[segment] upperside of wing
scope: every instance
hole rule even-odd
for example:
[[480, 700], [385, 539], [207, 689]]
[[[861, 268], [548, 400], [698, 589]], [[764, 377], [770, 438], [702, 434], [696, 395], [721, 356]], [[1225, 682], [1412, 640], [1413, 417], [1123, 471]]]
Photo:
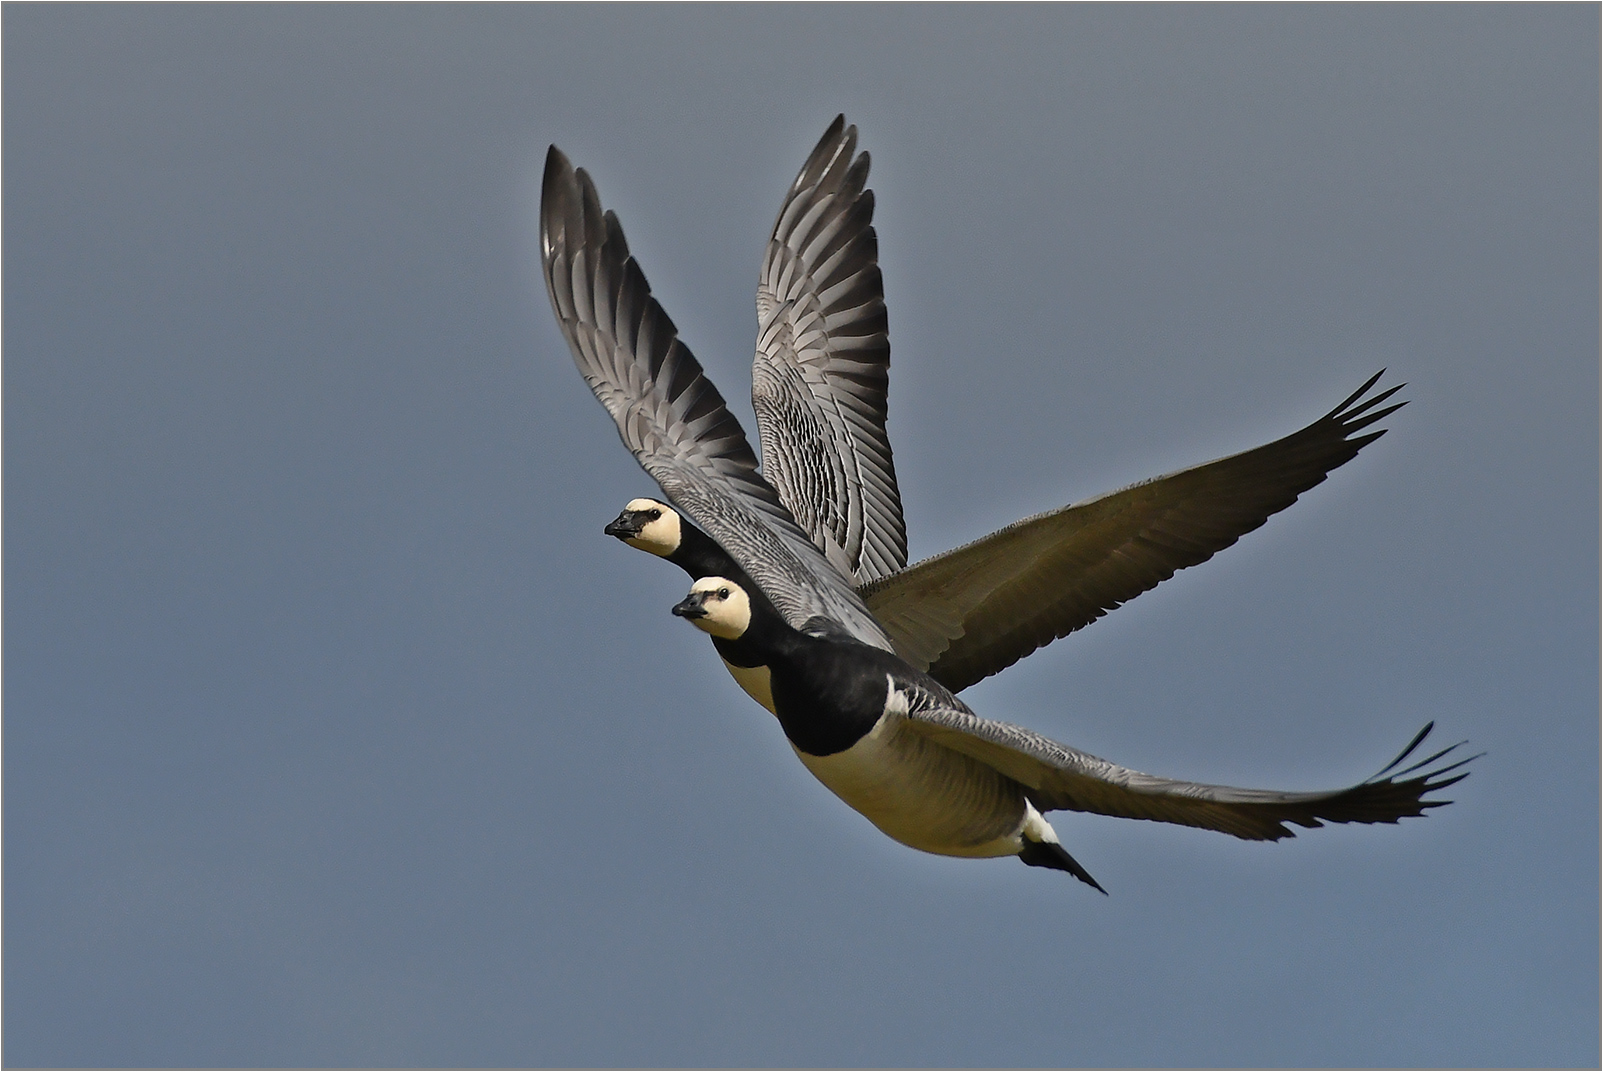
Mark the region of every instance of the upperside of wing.
[[910, 711], [906, 729], [984, 762], [1024, 785], [1031, 801], [1042, 810], [1069, 810], [1164, 822], [1219, 831], [1248, 840], [1278, 840], [1295, 834], [1286, 824], [1315, 829], [1325, 823], [1393, 823], [1451, 802], [1424, 799], [1428, 794], [1445, 788], [1468, 776], [1463, 767], [1478, 756], [1441, 762], [1462, 745], [1456, 744], [1401, 768], [1432, 730], [1428, 723], [1393, 762], [1368, 780], [1344, 789], [1324, 792], [1286, 792], [1201, 784], [1144, 774], [1092, 756], [1015, 725], [984, 719], [966, 710], [950, 707], [927, 707]]
[[1172, 576], [1177, 570], [1198, 564], [1264, 523], [1385, 432], [1357, 434], [1406, 403], [1379, 408], [1402, 384], [1365, 398], [1382, 373], [1378, 373], [1337, 408], [1296, 433], [1260, 447], [1023, 520], [968, 545], [927, 560], [861, 590], [903, 657], [955, 691], [991, 675], [1048, 643], [1086, 625]]
[[757, 471], [756, 460], [742, 429], [656, 300], [628, 248], [616, 214], [604, 212], [592, 181], [553, 146], [548, 153], [542, 188], [541, 227], [544, 274], [552, 306], [581, 374], [616, 423], [621, 439], [672, 502], [697, 522], [754, 579], [793, 626], [819, 615], [835, 618], [866, 643], [888, 648], [888, 640], [855, 593], [795, 523], [775, 492]]
[[838, 115], [809, 157], [784, 199], [764, 255], [757, 292], [758, 334], [753, 367], [752, 398], [761, 437], [763, 471], [802, 528], [855, 583], [864, 584], [902, 568], [907, 562], [906, 530], [890, 446], [886, 433], [889, 344], [873, 217], [874, 193], [866, 188], [869, 154], [854, 155], [858, 133]]

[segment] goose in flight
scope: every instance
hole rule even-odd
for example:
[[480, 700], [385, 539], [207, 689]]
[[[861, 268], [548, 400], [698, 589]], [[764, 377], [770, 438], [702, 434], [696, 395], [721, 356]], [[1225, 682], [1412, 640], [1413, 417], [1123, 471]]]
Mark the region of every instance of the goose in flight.
[[[1407, 403], [1374, 409], [1403, 385], [1370, 395], [1379, 372], [1333, 410], [1297, 432], [1263, 446], [1023, 519], [976, 541], [856, 587], [904, 660], [957, 692], [1094, 621], [1189, 566], [1199, 564], [1261, 524], [1385, 432], [1356, 433]], [[739, 568], [715, 542], [661, 501], [640, 497], [628, 503], [603, 532], [682, 567], [693, 579], [709, 575], [738, 575]]]
[[[762, 471], [743, 474], [745, 483], [765, 482], [793, 521], [864, 600], [899, 655], [956, 692], [1102, 616], [1188, 566], [1200, 564], [1292, 503], [1385, 431], [1360, 432], [1404, 405], [1381, 406], [1401, 385], [1370, 395], [1380, 373], [1314, 423], [1267, 445], [1028, 518], [963, 547], [907, 567], [905, 522], [885, 423], [889, 354], [866, 152], [855, 155], [857, 131], [837, 115], [786, 193], [763, 257], [757, 294], [758, 336], [752, 375], [752, 398], [760, 433]], [[615, 216], [602, 210], [591, 181], [552, 146], [542, 192], [542, 240], [550, 298], [587, 380], [618, 419], [602, 364], [621, 359], [580, 352], [604, 329], [616, 343], [639, 340], [615, 324], [583, 323], [607, 305], [583, 305], [590, 285], [574, 274], [608, 272], [607, 287], [631, 288], [628, 313], [667, 337], [650, 340], [689, 358], [630, 255]], [[718, 545], [660, 500], [636, 500], [606, 527], [607, 533], [677, 562], [694, 578], [738, 570]], [[717, 436], [751, 455], [743, 433], [725, 409]]]
[[762, 670], [767, 701], [802, 764], [833, 793], [890, 837], [915, 849], [956, 857], [1018, 856], [1026, 865], [1063, 869], [1105, 894], [1101, 885], [1065, 850], [1043, 812], [1064, 809], [1212, 829], [1250, 840], [1276, 840], [1295, 835], [1287, 823], [1310, 829], [1332, 823], [1392, 823], [1450, 802], [1423, 798], [1468, 776], [1461, 768], [1475, 757], [1446, 762], [1456, 744], [1399, 769], [1433, 729], [1429, 723], [1383, 771], [1356, 786], [1330, 792], [1289, 792], [1233, 788], [1156, 777], [1110, 763], [1011, 724], [981, 718], [938, 682], [821, 615], [794, 629], [759, 592], [727, 577], [703, 577], [673, 610]]
[[[942, 684], [896, 655], [896, 645], [856, 589], [874, 583], [838, 565], [848, 548], [827, 549], [802, 527], [773, 484], [763, 477], [742, 430], [650, 292], [613, 213], [603, 211], [592, 183], [553, 146], [547, 158], [541, 208], [544, 272], [553, 307], [582, 375], [615, 421], [621, 438], [671, 502], [736, 568], [715, 589], [737, 590], [760, 611], [758, 632], [734, 631], [729, 616], [704, 614], [747, 671], [748, 688], [785, 720], [794, 702], [815, 702], [813, 722], [792, 719], [793, 743], [823, 781], [893, 836], [930, 851], [967, 855], [1019, 854], [1028, 863], [1083, 872], [1054, 842], [1039, 812], [1065, 807], [1213, 827], [1241, 836], [1273, 839], [1291, 834], [1285, 823], [1313, 826], [1323, 821], [1393, 821], [1437, 803], [1422, 797], [1455, 781], [1455, 765], [1420, 774], [1421, 764], [1338, 793], [1303, 795], [1220, 789], [1150, 778], [1074, 752], [1020, 728], [979, 719]], [[1211, 530], [1175, 537], [1172, 523], [1161, 515], [1127, 539], [1138, 549], [1163, 537], [1197, 555]], [[861, 698], [866, 673], [885, 672], [873, 703]], [[965, 812], [959, 799], [971, 792], [1000, 799]], [[1120, 548], [1115, 558], [1140, 565], [1140, 554]], [[829, 642], [803, 653], [796, 637]], [[944, 818], [921, 821], [913, 813], [926, 807]], [[1012, 528], [1030, 534], [1035, 518]]]

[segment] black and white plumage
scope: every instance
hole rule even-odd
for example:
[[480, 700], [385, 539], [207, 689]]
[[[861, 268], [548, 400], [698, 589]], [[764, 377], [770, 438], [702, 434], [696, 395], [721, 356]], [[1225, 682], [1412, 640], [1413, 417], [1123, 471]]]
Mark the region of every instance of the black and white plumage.
[[1427, 724], [1393, 762], [1372, 778], [1346, 789], [1324, 792], [1288, 792], [1209, 785], [1147, 775], [1089, 755], [1018, 726], [981, 718], [946, 688], [893, 655], [859, 642], [836, 624], [820, 617], [795, 630], [757, 593], [726, 577], [700, 578], [674, 611], [766, 670], [770, 707], [802, 762], [824, 785], [894, 839], [925, 852], [970, 857], [1018, 855], [1028, 864], [1061, 868], [1102, 889], [1062, 847], [1042, 812], [1064, 809], [1212, 829], [1250, 840], [1277, 840], [1295, 835], [1289, 825], [1316, 828], [1327, 823], [1392, 823], [1450, 802], [1423, 798], [1468, 776], [1461, 768], [1475, 757], [1452, 760], [1455, 744], [1399, 770], [1433, 728]]
[[[1028, 518], [980, 539], [857, 588], [902, 658], [955, 692], [1014, 663], [1045, 644], [1081, 628], [1189, 566], [1200, 564], [1286, 507], [1385, 431], [1358, 434], [1405, 403], [1380, 408], [1402, 385], [1369, 395], [1379, 372], [1333, 410], [1297, 432], [1263, 446]], [[605, 531], [675, 562], [693, 578], [739, 569], [710, 538], [676, 516], [666, 504], [644, 499], [633, 501]], [[672, 540], [652, 543], [629, 537], [651, 512], [672, 528]]]
[[554, 311], [582, 375], [613, 418], [625, 444], [673, 502], [733, 556], [793, 625], [823, 614], [845, 623], [868, 643], [889, 649], [890, 641], [842, 573], [797, 524], [775, 490], [757, 471], [757, 461], [741, 428], [655, 298], [629, 251], [616, 215], [603, 210], [592, 182], [553, 145], [548, 154], [542, 188], [541, 231], [545, 278]]
[[[592, 182], [553, 146], [548, 154], [542, 191], [541, 228], [546, 281], [555, 310], [584, 376], [618, 422], [621, 436], [638, 457], [653, 451], [646, 439], [659, 436], [673, 462], [646, 466], [655, 478], [690, 494], [710, 472], [743, 485], [757, 509], [780, 519], [780, 529], [799, 528], [851, 584], [865, 583], [907, 564], [905, 527], [885, 422], [889, 351], [871, 191], [864, 187], [870, 162], [867, 153], [854, 155], [857, 131], [838, 116], [815, 147], [784, 199], [765, 250], [756, 296], [759, 330], [753, 365], [752, 399], [763, 441], [763, 477], [744, 435], [656, 302], [630, 254], [615, 215], [603, 212]], [[648, 380], [651, 414], [642, 427], [640, 409], [626, 418], [613, 385]], [[697, 451], [683, 437], [682, 420], [692, 413], [703, 422]], [[783, 541], [794, 544], [794, 531], [781, 531]]]
[[[887, 645], [955, 692], [988, 676], [1231, 545], [1351, 459], [1385, 430], [1360, 433], [1406, 403], [1380, 407], [1401, 385], [1372, 394], [1379, 372], [1323, 418], [1270, 444], [1025, 519], [962, 547], [906, 568], [906, 531], [885, 423], [889, 354], [866, 152], [854, 157], [857, 132], [838, 115], [814, 149], [784, 199], [766, 249], [757, 294], [759, 329], [752, 392], [763, 444], [761, 474], [744, 434], [654, 299], [627, 248], [615, 215], [603, 212], [590, 179], [553, 147], [548, 155], [542, 201], [542, 236], [551, 301], [586, 379], [617, 421], [624, 441], [675, 501], [700, 495], [699, 507], [716, 515], [720, 504], [706, 497], [708, 477], [741, 491], [740, 512], [769, 520], [788, 553], [766, 560], [766, 568], [791, 574], [818, 564], [798, 538], [798, 528], [835, 569], [826, 609], [867, 624], [841, 590], [855, 587]], [[679, 562], [693, 578], [738, 568], [726, 558]], [[779, 602], [792, 624], [821, 607], [793, 607]], [[712, 542], [728, 539], [729, 526], [715, 523]], [[623, 535], [628, 508], [608, 530]], [[693, 412], [701, 419], [693, 433], [684, 418]], [[685, 524], [685, 541], [703, 535]], [[630, 538], [633, 546], [672, 555]]]
[[[777, 715], [802, 760], [827, 786], [894, 838], [927, 851], [960, 856], [1020, 855], [1028, 864], [1061, 868], [1096, 884], [1061, 847], [1040, 811], [1067, 808], [1202, 826], [1260, 840], [1289, 836], [1291, 824], [1392, 821], [1442, 803], [1422, 798], [1462, 777], [1443, 751], [1403, 771], [1334, 793], [1291, 794], [1207, 786], [1139, 775], [1016, 727], [978, 718], [939, 681], [902, 659], [828, 546], [798, 525], [778, 492], [757, 471], [755, 457], [739, 426], [651, 294], [612, 214], [603, 212], [593, 184], [553, 147], [548, 157], [542, 196], [542, 236], [546, 278], [554, 309], [582, 374], [614, 419], [626, 445], [677, 507], [671, 522], [647, 500], [634, 503], [608, 531], [695, 569], [732, 564], [714, 590], [740, 593], [748, 609], [738, 628], [685, 604], [678, 609], [711, 631], [744, 688]], [[981, 637], [975, 666], [1005, 665], [1062, 631], [1062, 622], [1097, 615], [1233, 541], [1380, 434], [1347, 437], [1395, 409], [1374, 410], [1392, 391], [1359, 402], [1374, 380], [1321, 422], [1269, 447], [1152, 483], [1174, 494], [1151, 495], [1144, 485], [1003, 529], [985, 555], [965, 548], [907, 572], [926, 585], [910, 602], [943, 600], [964, 589], [962, 578], [1018, 539], [1035, 550], [982, 585], [967, 607], [930, 629], [951, 651], [978, 609], [1024, 606], [1025, 596], [1004, 591], [1011, 582], [1049, 581], [1064, 568], [1045, 552], [1060, 544], [1094, 548], [1115, 566], [1096, 573], [1074, 615], [1050, 605], [1015, 636]]]
[[[759, 590], [742, 568], [712, 539], [682, 518], [673, 508], [656, 500], [641, 498], [630, 501], [614, 521], [605, 526], [604, 533], [635, 547], [662, 557], [684, 569], [693, 579], [710, 576], [729, 577], [747, 591]], [[772, 710], [767, 671], [760, 657], [752, 655], [750, 646], [713, 634], [712, 641], [726, 669], [741, 688], [761, 705]]]

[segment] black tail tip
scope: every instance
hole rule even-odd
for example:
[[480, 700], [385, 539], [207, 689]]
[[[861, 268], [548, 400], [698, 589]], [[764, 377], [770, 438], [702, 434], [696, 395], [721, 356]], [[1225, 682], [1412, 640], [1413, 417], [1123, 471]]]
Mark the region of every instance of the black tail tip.
[[1065, 871], [1107, 896], [1107, 892], [1060, 844], [1033, 841], [1026, 838], [1018, 857], [1028, 866], [1041, 867]]

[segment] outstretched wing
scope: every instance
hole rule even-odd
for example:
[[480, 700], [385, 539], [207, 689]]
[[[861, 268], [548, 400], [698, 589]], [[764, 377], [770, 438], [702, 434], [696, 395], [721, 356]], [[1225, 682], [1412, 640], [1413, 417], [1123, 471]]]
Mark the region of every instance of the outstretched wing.
[[889, 642], [855, 593], [795, 523], [771, 487], [756, 471], [756, 460], [739, 425], [655, 299], [628, 248], [616, 215], [603, 211], [592, 181], [553, 146], [548, 153], [542, 190], [541, 223], [545, 278], [554, 310], [581, 373], [617, 424], [623, 442], [676, 506], [702, 526], [758, 584], [793, 626], [820, 615], [839, 621], [861, 641], [889, 649]]
[[852, 159], [858, 133], [838, 115], [810, 156], [786, 196], [766, 248], [757, 291], [758, 335], [752, 375], [752, 398], [761, 437], [763, 472], [802, 528], [855, 583], [864, 584], [902, 568], [907, 562], [906, 532], [891, 451], [885, 430], [889, 358], [886, 314], [873, 220], [874, 196], [864, 186], [870, 166], [866, 151]]
[[1335, 409], [1302, 430], [1267, 445], [1017, 522], [976, 542], [935, 557], [861, 589], [866, 602], [893, 638], [903, 657], [955, 691], [995, 673], [1046, 644], [1084, 626], [1185, 568], [1201, 563], [1288, 506], [1385, 431], [1355, 435], [1407, 403], [1376, 408], [1401, 388], [1400, 384], [1365, 399], [1384, 369]]
[[1468, 775], [1461, 768], [1478, 756], [1442, 763], [1459, 745], [1450, 746], [1398, 770], [1434, 727], [1428, 723], [1400, 755], [1374, 777], [1350, 788], [1324, 792], [1287, 792], [1216, 786], [1158, 777], [1131, 770], [1060, 744], [1024, 728], [979, 717], [967, 711], [949, 707], [930, 707], [908, 713], [907, 729], [983, 762], [1024, 785], [1032, 802], [1041, 810], [1073, 810], [1126, 818], [1145, 819], [1220, 831], [1248, 840], [1275, 840], [1295, 835], [1286, 823], [1312, 829], [1328, 823], [1392, 823], [1451, 802], [1422, 799], [1429, 793], [1446, 788]]

